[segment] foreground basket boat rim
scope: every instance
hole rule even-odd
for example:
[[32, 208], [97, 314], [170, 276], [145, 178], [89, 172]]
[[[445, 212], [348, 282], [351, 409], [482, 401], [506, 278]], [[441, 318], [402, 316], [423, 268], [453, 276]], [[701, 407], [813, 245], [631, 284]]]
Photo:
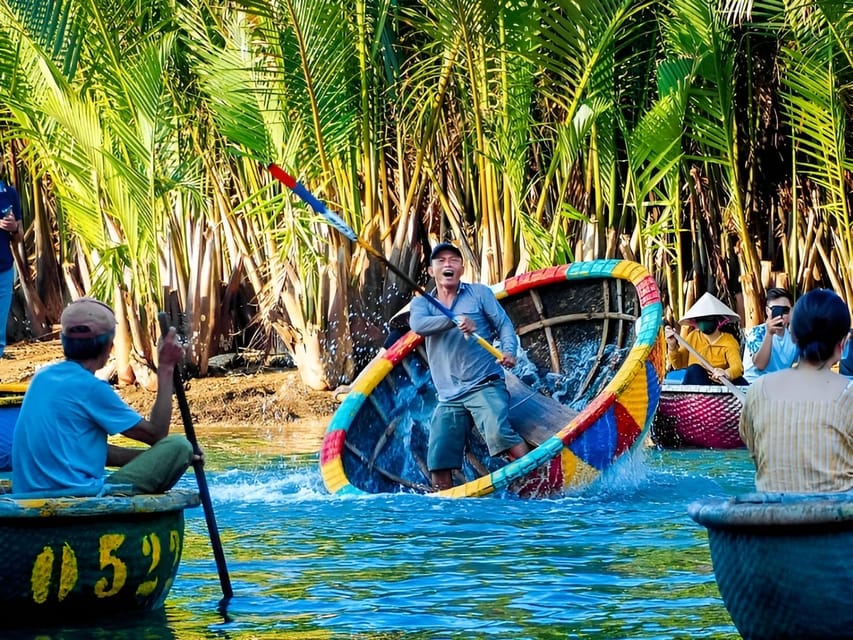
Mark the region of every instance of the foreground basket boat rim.
[[756, 492], [730, 498], [709, 499], [695, 501], [688, 505], [687, 510], [689, 516], [698, 523], [709, 528], [761, 527], [811, 525], [846, 523], [853, 523], [853, 492], [806, 494]]
[[0, 496], [0, 518], [66, 517], [113, 516], [128, 514], [153, 513], [161, 513], [198, 506], [200, 502], [199, 493], [194, 490], [174, 489], [164, 494], [147, 494], [126, 496], [114, 495], [90, 497], [15, 498], [15, 494], [7, 494]]

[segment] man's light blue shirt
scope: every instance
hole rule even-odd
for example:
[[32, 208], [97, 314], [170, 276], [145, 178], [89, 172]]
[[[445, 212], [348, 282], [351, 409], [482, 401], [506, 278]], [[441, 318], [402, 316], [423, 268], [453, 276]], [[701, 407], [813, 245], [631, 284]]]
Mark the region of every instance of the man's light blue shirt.
[[745, 337], [745, 345], [743, 361], [744, 369], [744, 378], [752, 384], [759, 376], [772, 372], [789, 368], [798, 360], [798, 348], [791, 335], [787, 327], [782, 336], [774, 334], [772, 338], [772, 346], [769, 360], [765, 369], [759, 370], [755, 365], [753, 359], [760, 349], [768, 328], [764, 324], [760, 324], [748, 330]]
[[[422, 296], [417, 296], [411, 302], [409, 323], [412, 330], [425, 337], [425, 341], [431, 375], [436, 387], [439, 400], [443, 402], [461, 397], [492, 374], [504, 378], [503, 369], [493, 354], [487, 351], [472, 338], [467, 340], [456, 324]], [[499, 336], [501, 352], [514, 355], [518, 352], [518, 340], [512, 322], [489, 287], [478, 283], [460, 283], [459, 290], [450, 310], [454, 316], [465, 316], [474, 321], [478, 335], [490, 341]]]
[[96, 493], [103, 487], [108, 446], [107, 437], [125, 431], [138, 424], [143, 418], [122, 400], [108, 383], [98, 378], [77, 362], [65, 361], [40, 369], [29, 384], [14, 431], [12, 453], [12, 488], [15, 493], [64, 490], [70, 495], [87, 495]]

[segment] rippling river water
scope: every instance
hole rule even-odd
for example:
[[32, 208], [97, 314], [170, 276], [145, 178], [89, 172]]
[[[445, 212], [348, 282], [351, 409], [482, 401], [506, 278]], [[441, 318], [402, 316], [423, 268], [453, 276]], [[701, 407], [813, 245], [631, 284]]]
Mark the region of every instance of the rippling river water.
[[[235, 593], [224, 614], [217, 609], [221, 594], [201, 508], [187, 511], [187, 539], [178, 577], [161, 614], [79, 628], [24, 630], [6, 633], [2, 637], [54, 640], [93, 638], [163, 639], [226, 638], [235, 640], [292, 638], [429, 639], [456, 638], [489, 639], [738, 638], [714, 583], [705, 531], [686, 516], [685, 506], [694, 499], [749, 491], [752, 486], [752, 469], [746, 451], [640, 451], [595, 485], [557, 500], [530, 501], [496, 497], [456, 500], [402, 494], [343, 498], [327, 495], [319, 474], [315, 453], [324, 425], [305, 423], [253, 434], [232, 430], [199, 432], [207, 452], [207, 475]], [[191, 473], [179, 486], [195, 487]]]

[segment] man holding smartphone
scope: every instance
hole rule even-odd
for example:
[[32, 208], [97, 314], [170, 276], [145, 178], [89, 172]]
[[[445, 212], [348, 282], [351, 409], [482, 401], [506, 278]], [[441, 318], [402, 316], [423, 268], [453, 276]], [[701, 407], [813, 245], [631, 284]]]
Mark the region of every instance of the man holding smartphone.
[[790, 368], [797, 359], [798, 349], [792, 338], [789, 328], [790, 314], [793, 303], [792, 295], [784, 288], [771, 288], [766, 291], [767, 308], [766, 306], [767, 321], [748, 330], [745, 337], [744, 364], [744, 376], [751, 384], [760, 376], [774, 371]]
[[[23, 236], [22, 215], [20, 198], [15, 188], [8, 184], [3, 177], [0, 177], [0, 358], [2, 358], [5, 350], [6, 342], [6, 328], [8, 316], [11, 305], [14, 282], [14, 262], [12, 250], [12, 242], [21, 240]], [[0, 160], [0, 176], [5, 175], [5, 168]]]

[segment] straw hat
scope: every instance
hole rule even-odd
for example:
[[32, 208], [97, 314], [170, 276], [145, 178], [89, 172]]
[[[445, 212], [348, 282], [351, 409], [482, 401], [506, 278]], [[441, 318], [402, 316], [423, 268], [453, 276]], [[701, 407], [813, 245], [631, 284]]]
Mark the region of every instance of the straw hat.
[[732, 322], [740, 322], [740, 317], [736, 312], [710, 293], [706, 292], [700, 298], [684, 315], [679, 322], [682, 324], [692, 324], [696, 319], [704, 317], [715, 316], [723, 317]]

